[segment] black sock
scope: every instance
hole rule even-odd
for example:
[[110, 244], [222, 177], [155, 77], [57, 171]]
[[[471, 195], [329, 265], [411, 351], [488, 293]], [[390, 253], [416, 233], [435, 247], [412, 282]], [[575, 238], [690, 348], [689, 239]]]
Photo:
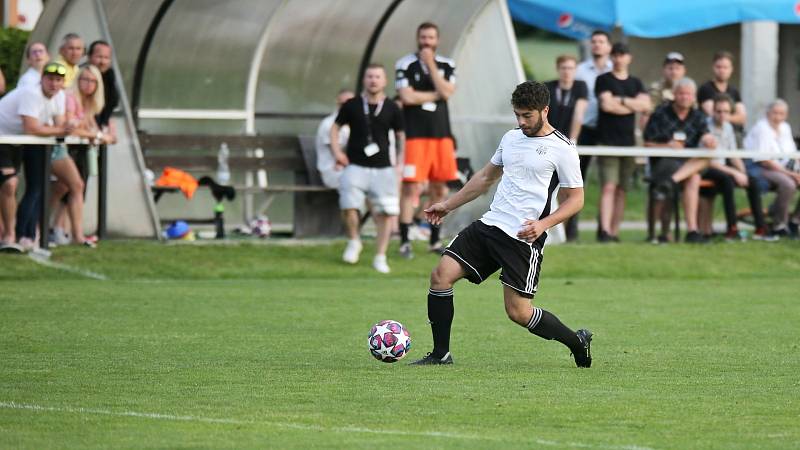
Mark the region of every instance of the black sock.
[[428, 316], [432, 331], [434, 344], [433, 357], [443, 358], [449, 351], [450, 333], [451, 326], [454, 315], [453, 296], [453, 288], [442, 290], [429, 289], [428, 297]]
[[437, 243], [440, 239], [440, 226], [432, 225], [430, 227], [430, 238], [429, 243], [432, 245]]
[[407, 223], [402, 223], [402, 221], [399, 225], [401, 244], [403, 244], [409, 242], [408, 233], [409, 235], [409, 228], [411, 224]]
[[556, 340], [571, 349], [574, 353], [580, 351], [583, 347], [583, 345], [575, 332], [563, 324], [556, 316], [549, 312], [534, 306], [532, 316], [527, 326], [528, 330], [532, 333], [547, 340]]

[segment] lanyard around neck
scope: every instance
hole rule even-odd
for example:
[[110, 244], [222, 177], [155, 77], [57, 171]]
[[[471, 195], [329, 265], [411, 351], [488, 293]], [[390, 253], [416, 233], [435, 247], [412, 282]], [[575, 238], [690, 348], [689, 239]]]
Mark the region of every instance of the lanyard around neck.
[[[361, 94], [363, 109], [367, 125], [367, 142], [372, 144], [373, 138], [371, 124], [371, 117], [373, 117], [369, 110], [369, 106], [366, 94]], [[385, 97], [379, 101], [376, 107], [374, 115], [376, 118], [380, 115], [385, 101]]]

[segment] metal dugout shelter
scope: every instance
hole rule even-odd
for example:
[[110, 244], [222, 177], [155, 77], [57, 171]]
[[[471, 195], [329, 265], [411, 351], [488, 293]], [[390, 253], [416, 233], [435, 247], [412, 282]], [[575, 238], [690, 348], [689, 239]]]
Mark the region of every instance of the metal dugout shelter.
[[[319, 120], [332, 111], [334, 97], [341, 88], [356, 88], [362, 68], [371, 60], [385, 64], [389, 77], [388, 95], [394, 95], [392, 68], [398, 58], [416, 49], [415, 32], [419, 23], [430, 20], [440, 26], [440, 53], [455, 59], [457, 66], [457, 91], [450, 102], [451, 118], [460, 156], [469, 157], [474, 168], [482, 167], [493, 153], [502, 134], [516, 125], [509, 106], [510, 92], [524, 77], [505, 0], [152, 0], [49, 0], [30, 40], [45, 42], [55, 56], [62, 36], [70, 31], [80, 34], [87, 44], [99, 38], [112, 42], [122, 102], [115, 116], [121, 140], [108, 150], [107, 229], [112, 236], [149, 237], [160, 235], [160, 215], [189, 217], [209, 212], [212, 199], [201, 191], [191, 203], [177, 197], [154, 204], [144, 178], [144, 162], [136, 131], [179, 134], [314, 135]], [[480, 201], [461, 210], [447, 223], [448, 232], [466, 225], [484, 211], [487, 203]], [[269, 213], [273, 223], [291, 222], [291, 197], [275, 201]], [[229, 219], [248, 215], [250, 206], [246, 203], [229, 208]], [[90, 204], [86, 209], [90, 228], [97, 210]], [[248, 184], [253, 182], [253, 174], [233, 174]]]

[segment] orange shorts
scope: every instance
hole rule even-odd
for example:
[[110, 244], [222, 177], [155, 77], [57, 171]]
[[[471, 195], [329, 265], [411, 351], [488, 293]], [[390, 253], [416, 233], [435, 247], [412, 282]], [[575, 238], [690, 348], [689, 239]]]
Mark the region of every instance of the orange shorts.
[[422, 182], [426, 181], [443, 182], [457, 179], [457, 167], [453, 139], [449, 138], [410, 138], [406, 141], [405, 150], [405, 158], [403, 170], [403, 182]]

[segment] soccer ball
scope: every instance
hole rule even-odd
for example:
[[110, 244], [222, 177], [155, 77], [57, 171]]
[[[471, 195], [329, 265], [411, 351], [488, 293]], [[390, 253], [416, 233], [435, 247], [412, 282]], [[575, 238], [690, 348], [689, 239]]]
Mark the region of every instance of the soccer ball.
[[259, 216], [252, 220], [250, 224], [251, 235], [261, 238], [266, 238], [270, 236], [271, 232], [271, 223], [269, 219], [265, 216]]
[[411, 347], [411, 341], [408, 329], [398, 322], [390, 320], [385, 320], [378, 323], [372, 327], [368, 337], [368, 347], [373, 357], [383, 362], [392, 363], [400, 360], [407, 354]]

